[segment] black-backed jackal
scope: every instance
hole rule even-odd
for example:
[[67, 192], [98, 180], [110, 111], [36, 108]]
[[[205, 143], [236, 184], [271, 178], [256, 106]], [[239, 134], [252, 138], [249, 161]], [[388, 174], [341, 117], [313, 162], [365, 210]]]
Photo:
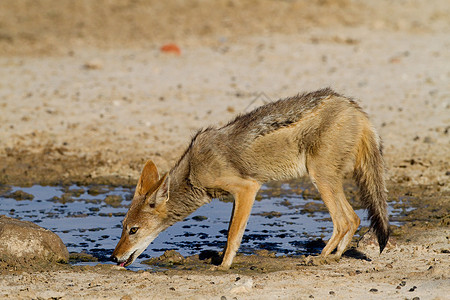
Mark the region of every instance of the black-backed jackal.
[[122, 236], [110, 259], [122, 266], [130, 265], [164, 229], [182, 220], [201, 206], [210, 202], [213, 197], [230, 194], [234, 197], [234, 205], [228, 232], [228, 238], [220, 269], [229, 268], [239, 247], [255, 197], [262, 184], [268, 181], [290, 179], [308, 174], [320, 193], [330, 213], [334, 226], [333, 234], [320, 255], [326, 258], [337, 247], [336, 257], [340, 257], [350, 242], [361, 221], [345, 198], [342, 182], [345, 172], [351, 172], [359, 188], [360, 200], [368, 212], [372, 228], [376, 234], [381, 252], [388, 241], [389, 232], [384, 175], [384, 164], [380, 139], [367, 117], [358, 104], [351, 99], [341, 96], [329, 88], [270, 103], [260, 107], [247, 114], [240, 115], [221, 128], [210, 127], [199, 131], [193, 138], [189, 146], [174, 167], [161, 178], [153, 161], [147, 162], [139, 179], [131, 206], [123, 222]]

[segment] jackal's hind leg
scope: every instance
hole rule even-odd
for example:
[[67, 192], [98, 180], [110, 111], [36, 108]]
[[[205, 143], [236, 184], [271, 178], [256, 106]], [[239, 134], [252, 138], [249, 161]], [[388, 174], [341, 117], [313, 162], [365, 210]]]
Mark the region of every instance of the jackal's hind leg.
[[341, 177], [337, 174], [334, 176], [327, 176], [323, 173], [317, 172], [313, 169], [310, 169], [309, 173], [316, 185], [324, 202], [328, 209], [333, 222], [333, 232], [331, 237], [322, 251], [320, 256], [327, 257], [337, 247], [336, 257], [339, 258], [346, 249], [359, 225], [360, 220], [346, 199], [343, 189]]
[[347, 221], [345, 215], [344, 215], [339, 202], [337, 198], [338, 197], [333, 190], [326, 185], [320, 183], [316, 183], [323, 200], [329, 211], [333, 224], [333, 232], [331, 237], [324, 248], [321, 253], [322, 256], [326, 257], [337, 247], [339, 243], [344, 237], [348, 230]]
[[360, 224], [360, 219], [355, 212], [345, 197], [345, 196], [342, 192], [342, 196], [343, 197], [339, 198], [341, 202], [341, 207], [343, 208], [344, 214], [347, 218], [347, 223], [349, 227], [347, 232], [339, 243], [337, 249], [336, 256], [340, 258], [350, 243], [354, 235]]

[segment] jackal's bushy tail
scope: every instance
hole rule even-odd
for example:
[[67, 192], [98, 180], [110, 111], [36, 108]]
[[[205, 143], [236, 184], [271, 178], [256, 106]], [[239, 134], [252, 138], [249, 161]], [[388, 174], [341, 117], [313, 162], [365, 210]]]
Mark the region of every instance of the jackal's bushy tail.
[[385, 168], [382, 153], [381, 143], [375, 131], [368, 125], [364, 131], [358, 147], [357, 156], [353, 175], [359, 188], [360, 198], [364, 206], [368, 211], [369, 218], [371, 223], [371, 227], [374, 231], [377, 237], [381, 253], [387, 244], [389, 237], [389, 223], [387, 209], [387, 191], [385, 185], [384, 174]]

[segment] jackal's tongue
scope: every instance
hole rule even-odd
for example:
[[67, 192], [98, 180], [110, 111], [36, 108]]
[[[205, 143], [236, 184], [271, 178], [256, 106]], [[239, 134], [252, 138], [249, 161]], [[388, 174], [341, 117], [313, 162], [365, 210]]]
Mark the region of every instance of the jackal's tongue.
[[120, 267], [124, 267], [124, 266], [126, 262], [126, 261], [119, 264]]

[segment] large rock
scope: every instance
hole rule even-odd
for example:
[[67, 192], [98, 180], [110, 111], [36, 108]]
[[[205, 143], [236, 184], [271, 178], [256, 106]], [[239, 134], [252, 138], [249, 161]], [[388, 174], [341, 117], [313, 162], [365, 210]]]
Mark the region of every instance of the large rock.
[[58, 235], [31, 222], [17, 220], [0, 214], [0, 260], [12, 265], [23, 264], [45, 264], [59, 262], [68, 262], [69, 254], [67, 249]]

